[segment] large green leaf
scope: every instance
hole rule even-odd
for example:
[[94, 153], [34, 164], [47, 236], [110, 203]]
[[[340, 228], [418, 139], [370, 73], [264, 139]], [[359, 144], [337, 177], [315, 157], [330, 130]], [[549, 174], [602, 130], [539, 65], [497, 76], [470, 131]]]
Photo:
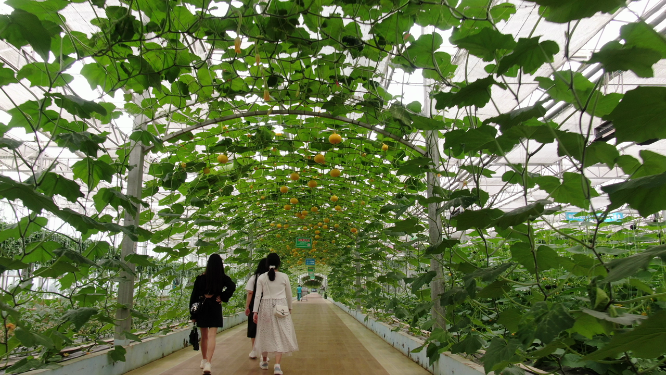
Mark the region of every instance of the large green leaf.
[[666, 261], [666, 245], [661, 245], [644, 250], [625, 258], [615, 259], [607, 263], [606, 265], [609, 269], [608, 276], [602, 281], [607, 282], [613, 282], [632, 276], [638, 272], [639, 270], [647, 268], [650, 263], [655, 257], [659, 257], [664, 261]]
[[465, 353], [470, 355], [474, 355], [478, 350], [482, 348], [485, 342], [479, 335], [469, 334], [465, 339], [460, 342], [453, 345], [450, 350], [452, 354], [461, 353]]
[[459, 36], [455, 31], [451, 38], [451, 43], [461, 48], [466, 50], [471, 54], [479, 57], [486, 61], [491, 61], [495, 59], [497, 50], [512, 50], [516, 45], [516, 43], [511, 35], [502, 34], [494, 28], [489, 27], [487, 28], [482, 28], [480, 32], [472, 35]]
[[19, 49], [28, 43], [39, 54], [43, 61], [48, 61], [51, 43], [52, 32], [46, 29], [38, 17], [33, 14], [20, 9], [16, 9], [9, 15], [2, 15], [0, 18], [0, 38], [7, 41]]
[[659, 139], [666, 138], [666, 87], [639, 87], [627, 92], [619, 104], [605, 119], [612, 120], [616, 137], [619, 142], [642, 142], [653, 139]]
[[601, 189], [608, 194], [611, 202], [609, 209], [613, 210], [625, 204], [628, 204], [639, 212], [641, 216], [645, 217], [649, 215], [660, 211], [666, 209], [666, 172], [662, 174], [642, 177], [614, 184], [603, 186]]
[[529, 220], [533, 220], [538, 217], [543, 213], [545, 205], [551, 203], [548, 201], [538, 201], [528, 205], [508, 212], [501, 216], [497, 221], [497, 226], [503, 229], [520, 224]]
[[652, 66], [659, 61], [662, 57], [661, 53], [652, 49], [636, 47], [628, 47], [617, 41], [611, 41], [602, 47], [600, 51], [594, 53], [588, 63], [592, 64], [596, 63], [600, 63], [606, 72], [623, 71], [633, 71], [637, 76], [646, 78], [654, 76]]
[[[45, 172], [45, 173], [37, 175], [37, 181], [39, 181], [39, 185], [37, 189], [52, 198], [56, 194], [64, 197], [71, 202], [76, 202], [78, 198], [84, 197], [84, 194], [81, 192], [80, 187], [77, 183], [61, 175], [51, 172]], [[35, 179], [31, 177], [25, 182], [35, 185]]]
[[651, 316], [639, 326], [628, 332], [618, 334], [612, 337], [611, 341], [600, 349], [584, 357], [583, 360], [601, 360], [608, 357], [614, 358], [618, 354], [630, 351], [636, 358], [655, 358], [660, 356], [666, 352], [666, 311], [662, 310]]
[[503, 215], [503, 211], [499, 209], [483, 209], [474, 211], [472, 210], [467, 210], [457, 215], [453, 219], [457, 222], [456, 226], [457, 230], [467, 230], [473, 228], [483, 229], [487, 227], [497, 219]]
[[52, 200], [52, 199], [42, 194], [35, 191], [30, 185], [17, 182], [6, 176], [0, 176], [0, 197], [10, 200], [20, 200], [24, 206], [35, 212], [39, 213], [43, 210], [54, 212], [58, 210], [58, 208]]
[[102, 180], [106, 181], [110, 183], [115, 172], [115, 169], [105, 161], [101, 159], [93, 159], [88, 157], [77, 162], [71, 167], [74, 173], [74, 177], [82, 180], [91, 189], [95, 188], [99, 183]]
[[503, 57], [499, 64], [497, 74], [502, 75], [507, 73], [510, 68], [517, 65], [522, 68], [525, 73], [532, 74], [545, 63], [554, 61], [553, 56], [559, 52], [559, 47], [556, 42], [550, 41], [539, 42], [540, 37], [535, 37], [531, 38], [520, 38], [513, 52]]
[[548, 176], [537, 177], [535, 180], [539, 187], [549, 193], [555, 202], [571, 204], [586, 209], [589, 207], [590, 202], [589, 198], [599, 196], [598, 192], [592, 187], [590, 181], [580, 174], [569, 172], [565, 172], [561, 183], [556, 177]]
[[597, 12], [612, 13], [620, 7], [625, 5], [625, 0], [588, 0], [584, 1], [574, 0], [527, 0], [536, 3], [541, 6], [547, 20], [553, 22], [564, 23], [590, 17], [596, 14]]
[[483, 107], [490, 101], [491, 93], [491, 89], [493, 85], [497, 85], [500, 87], [504, 88], [504, 85], [497, 82], [492, 76], [488, 76], [488, 77], [480, 79], [460, 88], [457, 92], [441, 92], [433, 96], [437, 100], [436, 109], [443, 109], [458, 106], [458, 107], [471, 106]]
[[[549, 343], [559, 336], [560, 333], [574, 326], [575, 321], [569, 314], [567, 309], [562, 304], [558, 303], [547, 309], [547, 312], [536, 318], [536, 329], [535, 336], [545, 344]], [[539, 302], [539, 304], [546, 304], [546, 302]]]
[[503, 339], [495, 336], [491, 341], [490, 346], [486, 349], [486, 353], [483, 357], [483, 361], [485, 372], [488, 373], [492, 371], [500, 371], [511, 363], [517, 361], [516, 351], [520, 345], [520, 341], [513, 339], [509, 340], [508, 342]]
[[40, 230], [46, 226], [48, 222], [48, 219], [41, 217], [22, 217], [18, 223], [11, 224], [7, 226], [0, 231], [0, 243], [10, 238], [18, 239], [22, 237], [26, 238], [30, 235]]
[[61, 320], [63, 322], [70, 322], [74, 325], [74, 329], [77, 331], [81, 329], [91, 318], [91, 317], [99, 313], [98, 309], [89, 307], [85, 307], [67, 311], [62, 317]]

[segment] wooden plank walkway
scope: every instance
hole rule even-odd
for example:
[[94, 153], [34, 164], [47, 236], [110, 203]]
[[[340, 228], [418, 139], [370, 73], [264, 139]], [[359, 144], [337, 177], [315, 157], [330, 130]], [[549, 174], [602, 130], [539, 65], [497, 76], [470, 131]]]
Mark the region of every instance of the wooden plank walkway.
[[[282, 362], [282, 369], [286, 375], [337, 375], [341, 374], [376, 375], [420, 375], [429, 373], [406, 357], [336, 306], [322, 298], [317, 294], [309, 294], [307, 302], [294, 302], [293, 317], [300, 350], [291, 356], [284, 356]], [[246, 338], [246, 324], [218, 334], [216, 351], [212, 363], [212, 375], [268, 375], [273, 373], [274, 358], [270, 358], [269, 371], [259, 369], [259, 359], [254, 360], [247, 358], [251, 348], [250, 339]], [[203, 373], [199, 366], [201, 355], [190, 347], [128, 373], [128, 375], [198, 375]]]

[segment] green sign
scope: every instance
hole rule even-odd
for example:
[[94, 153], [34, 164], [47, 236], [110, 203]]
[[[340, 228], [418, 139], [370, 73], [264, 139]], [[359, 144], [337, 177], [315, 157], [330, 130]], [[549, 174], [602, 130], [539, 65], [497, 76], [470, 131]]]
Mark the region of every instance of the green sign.
[[311, 280], [314, 280], [315, 279], [315, 275], [314, 272], [309, 272], [309, 276]]
[[295, 242], [295, 247], [298, 248], [307, 249], [311, 249], [312, 247], [312, 239], [308, 237], [296, 237]]
[[310, 273], [314, 273], [315, 271], [315, 266], [308, 266], [308, 272]]

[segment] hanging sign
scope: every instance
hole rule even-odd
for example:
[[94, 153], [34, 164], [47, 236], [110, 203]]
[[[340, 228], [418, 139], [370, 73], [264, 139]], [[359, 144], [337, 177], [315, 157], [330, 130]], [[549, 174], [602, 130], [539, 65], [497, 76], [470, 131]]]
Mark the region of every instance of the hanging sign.
[[308, 273], [314, 273], [315, 271], [315, 266], [308, 266]]
[[315, 264], [315, 259], [313, 258], [306, 258], [305, 261], [305, 265], [310, 266], [314, 266]]
[[[594, 222], [595, 220], [594, 216], [590, 215], [582, 215], [578, 212], [565, 212], [565, 220], [583, 222], [583, 221], [590, 222]], [[611, 222], [623, 220], [624, 216], [622, 212], [614, 212], [607, 215], [605, 222]]]
[[315, 275], [314, 272], [310, 272], [309, 275], [310, 279], [313, 280], [315, 279]]
[[307, 249], [311, 249], [312, 247], [312, 239], [308, 237], [296, 237], [295, 242], [295, 247], [298, 248]]

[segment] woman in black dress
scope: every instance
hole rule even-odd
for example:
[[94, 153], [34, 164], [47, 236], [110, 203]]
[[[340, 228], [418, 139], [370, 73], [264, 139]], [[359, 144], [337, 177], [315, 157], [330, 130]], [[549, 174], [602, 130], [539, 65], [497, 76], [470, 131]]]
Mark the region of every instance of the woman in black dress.
[[204, 302], [196, 318], [191, 316], [192, 321], [196, 323], [201, 332], [201, 349], [202, 357], [201, 366], [204, 374], [210, 374], [211, 370], [211, 362], [216, 343], [216, 336], [218, 328], [223, 326], [223, 319], [221, 302], [228, 302], [236, 288], [235, 283], [225, 273], [222, 259], [219, 254], [214, 254], [209, 257], [204, 274], [197, 276], [195, 280], [190, 300], [190, 306], [194, 303], [200, 301]]
[[252, 339], [252, 350], [248, 357], [255, 360], [257, 356], [254, 350], [254, 346], [257, 329], [257, 325], [253, 321], [253, 317], [251, 314], [254, 304], [254, 294], [256, 293], [257, 285], [257, 280], [260, 275], [268, 271], [266, 264], [266, 258], [262, 258], [259, 262], [255, 271], [249, 279], [245, 288], [247, 292], [245, 315], [248, 316], [248, 322], [247, 337]]

